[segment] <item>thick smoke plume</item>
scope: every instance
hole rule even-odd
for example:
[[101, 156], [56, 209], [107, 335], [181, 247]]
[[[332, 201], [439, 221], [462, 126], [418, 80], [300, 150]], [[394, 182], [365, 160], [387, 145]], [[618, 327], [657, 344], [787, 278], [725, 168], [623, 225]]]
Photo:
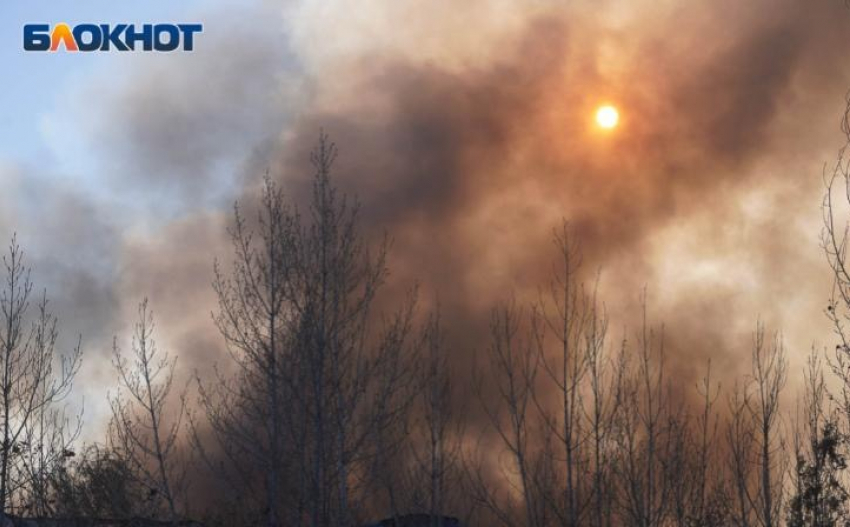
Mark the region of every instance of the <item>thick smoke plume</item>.
[[[845, 51], [850, 20], [838, 1], [792, 2], [594, 2], [566, 9], [544, 2], [513, 3], [399, 2], [327, 5], [267, 3], [243, 13], [210, 13], [205, 47], [191, 57], [163, 58], [131, 64], [125, 81], [107, 91], [96, 110], [82, 97], [55, 117], [58, 127], [83, 121], [92, 172], [76, 190], [39, 186], [35, 167], [0, 167], [16, 184], [14, 196], [39, 202], [38, 215], [13, 206], [2, 214], [4, 231], [20, 230], [36, 271], [56, 297], [63, 325], [85, 334], [88, 382], [107, 377], [108, 339], [127, 330], [127, 316], [142, 296], [149, 295], [167, 345], [179, 356], [185, 376], [227, 358], [209, 316], [215, 300], [209, 286], [213, 259], [229, 256], [225, 230], [234, 199], [251, 208], [262, 175], [268, 171], [298, 203], [309, 194], [308, 152], [323, 128], [341, 148], [335, 176], [342, 189], [359, 197], [366, 230], [375, 241], [386, 231], [393, 238], [389, 307], [419, 282], [424, 310], [441, 301], [457, 367], [469, 372], [474, 351], [484, 349], [490, 307], [515, 295], [522, 302], [533, 300], [551, 272], [551, 229], [567, 218], [583, 245], [585, 279], [602, 270], [602, 294], [619, 337], [632, 335], [641, 289], [648, 288], [652, 319], [664, 320], [675, 371], [689, 384], [709, 356], [727, 373], [737, 372], [757, 316], [786, 333], [794, 355], [830, 338], [821, 314], [830, 281], [817, 244], [821, 164], [832, 156], [845, 87], [850, 84]], [[595, 106], [610, 101], [622, 108], [622, 125], [603, 134], [590, 122]], [[245, 28], [263, 18], [259, 37]]]
[[[295, 196], [305, 195], [297, 175], [319, 128], [325, 128], [342, 148], [336, 175], [344, 188], [360, 196], [366, 220], [375, 234], [388, 230], [394, 238], [392, 269], [400, 284], [420, 281], [447, 308], [460, 357], [486, 345], [485, 330], [490, 306], [515, 294], [532, 300], [551, 271], [550, 229], [566, 217], [583, 245], [588, 280], [601, 268], [603, 288], [617, 327], [635, 327], [638, 295], [647, 286], [653, 315], [664, 320], [676, 371], [686, 379], [695, 379], [709, 357], [730, 373], [738, 368], [757, 317], [786, 330], [799, 353], [829, 335], [816, 333], [828, 282], [819, 261], [816, 226], [820, 160], [800, 157], [823, 151], [842, 102], [842, 37], [848, 29], [839, 5], [757, 4], [716, 3], [711, 9], [676, 5], [651, 22], [636, 14], [631, 23], [609, 28], [604, 15], [587, 10], [535, 13], [511, 34], [490, 41], [486, 60], [475, 59], [457, 67], [415, 57], [417, 51], [395, 50], [351, 58], [339, 69], [321, 73], [316, 106], [301, 115], [278, 147], [255, 161], [255, 173], [269, 165], [288, 182]], [[623, 125], [608, 136], [593, 128], [590, 119], [596, 104], [614, 100], [623, 110]], [[799, 283], [809, 291], [800, 298]], [[775, 299], [795, 298], [793, 305]]]

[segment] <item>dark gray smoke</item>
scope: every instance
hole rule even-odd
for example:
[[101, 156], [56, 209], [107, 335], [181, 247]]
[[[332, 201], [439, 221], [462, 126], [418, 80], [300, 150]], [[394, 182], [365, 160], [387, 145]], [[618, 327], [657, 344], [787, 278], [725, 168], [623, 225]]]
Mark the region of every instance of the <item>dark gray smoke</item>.
[[[225, 229], [233, 199], [252, 203], [260, 177], [268, 170], [298, 203], [306, 201], [309, 178], [308, 153], [323, 128], [341, 148], [335, 179], [343, 189], [360, 197], [365, 231], [374, 239], [387, 230], [393, 239], [388, 308], [417, 281], [422, 285], [424, 309], [439, 297], [459, 367], [469, 368], [473, 351], [485, 348], [489, 308], [515, 293], [521, 302], [533, 298], [551, 270], [550, 230], [566, 217], [584, 245], [586, 279], [599, 269], [616, 342], [625, 327], [634, 328], [638, 295], [647, 286], [654, 320], [665, 320], [672, 359], [682, 379], [693, 379], [708, 356], [728, 372], [739, 369], [757, 316], [784, 331], [799, 358], [813, 340], [829, 340], [819, 311], [828, 291], [827, 270], [818, 251], [820, 168], [837, 146], [837, 124], [848, 83], [845, 52], [850, 20], [840, 1], [723, 2], [700, 5], [608, 2], [563, 9], [541, 2], [503, 6], [481, 1], [466, 5], [383, 3], [318, 8], [299, 3], [209, 16], [203, 48], [189, 56], [148, 59], [127, 67], [123, 80], [97, 100], [79, 99], [76, 116], [85, 114], [93, 171], [77, 189], [64, 190], [21, 184], [31, 208], [5, 202], [4, 231], [20, 230], [39, 277], [50, 286], [65, 328], [84, 333], [88, 346], [87, 381], [108, 376], [107, 352], [110, 335], [125, 331], [137, 301], [149, 295], [165, 342], [181, 359], [184, 374], [226, 358], [209, 317], [215, 301], [209, 286], [213, 258], [228, 258]], [[595, 106], [612, 101], [622, 110], [622, 126], [604, 135], [591, 124]], [[37, 169], [23, 169], [16, 181], [31, 181]]]

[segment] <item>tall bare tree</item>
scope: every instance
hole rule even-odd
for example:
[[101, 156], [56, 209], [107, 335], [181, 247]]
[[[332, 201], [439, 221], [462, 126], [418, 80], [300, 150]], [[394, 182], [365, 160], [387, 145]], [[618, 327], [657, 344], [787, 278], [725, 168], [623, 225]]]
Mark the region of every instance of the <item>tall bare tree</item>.
[[235, 378], [220, 373], [217, 387], [201, 383], [201, 400], [218, 454], [212, 451], [195, 423], [195, 444], [202, 456], [231, 484], [253, 489], [268, 525], [348, 526], [352, 521], [353, 487], [375, 459], [374, 438], [386, 439], [410, 402], [407, 359], [413, 299], [389, 319], [383, 330], [373, 330], [375, 296], [386, 278], [386, 239], [372, 253], [359, 231], [359, 203], [338, 192], [331, 180], [331, 169], [338, 150], [323, 134], [310, 158], [315, 169], [309, 206], [305, 213], [288, 205], [280, 188], [267, 176], [254, 229], [249, 226], [237, 207], [235, 226], [230, 230], [234, 249], [233, 270], [228, 274], [217, 264], [214, 286], [220, 302], [215, 319], [238, 368]]
[[850, 239], [850, 225], [847, 212], [850, 205], [850, 156], [847, 151], [850, 146], [850, 95], [848, 97], [841, 129], [845, 136], [845, 145], [838, 151], [837, 159], [831, 170], [825, 170], [823, 175], [825, 190], [822, 204], [823, 226], [821, 237], [821, 243], [828, 263], [832, 271], [833, 284], [832, 293], [825, 310], [827, 318], [831, 321], [837, 342], [832, 353], [828, 357], [829, 367], [839, 382], [834, 398], [838, 403], [838, 410], [842, 415], [842, 428], [844, 433], [850, 433], [850, 336], [847, 325], [850, 320], [850, 263], [847, 259], [847, 250]]
[[[535, 493], [534, 454], [530, 440], [534, 384], [539, 368], [539, 356], [529, 339], [524, 337], [521, 331], [523, 320], [522, 313], [513, 303], [494, 310], [491, 319], [491, 343], [488, 351], [489, 369], [487, 389], [496, 391], [495, 395], [486, 393], [481, 376], [476, 381], [477, 394], [484, 410], [510, 460], [508, 467], [502, 467], [507, 473], [508, 486], [518, 490], [523, 519], [521, 525], [532, 527], [541, 527], [542, 506]], [[515, 500], [511, 500], [511, 494], [499, 496], [489, 487], [483, 478], [480, 465], [469, 471], [473, 492], [478, 501], [508, 527], [518, 524], [514, 516]]]
[[778, 334], [769, 341], [765, 341], [765, 327], [759, 322], [753, 339], [752, 360], [752, 395], [749, 400], [749, 409], [755, 428], [755, 445], [757, 449], [757, 458], [758, 482], [754, 508], [759, 524], [765, 527], [779, 526], [782, 517], [785, 462], [785, 446], [780, 427], [780, 396], [787, 380], [787, 364], [783, 343]]
[[424, 333], [425, 356], [420, 375], [422, 384], [420, 394], [419, 408], [421, 412], [421, 421], [417, 427], [421, 436], [418, 441], [413, 441], [412, 452], [416, 465], [411, 476], [417, 488], [416, 481], [427, 481], [421, 507], [428, 511], [431, 527], [443, 527], [443, 518], [452, 500], [452, 489], [457, 492], [457, 486], [452, 484], [458, 480], [458, 473], [463, 425], [458, 418], [459, 412], [452, 407], [457, 403], [452, 399], [457, 391], [451, 376], [452, 370], [449, 363], [439, 307], [429, 318]]
[[[53, 481], [55, 472], [62, 470], [76, 455], [74, 444], [79, 437], [82, 427], [82, 413], [69, 415], [67, 405], [42, 405], [35, 411], [31, 419], [26, 423], [20, 444], [20, 458], [25, 477], [29, 482], [22, 490], [19, 507], [21, 511], [39, 517], [48, 517], [55, 514]], [[48, 385], [43, 385], [40, 397], [44, 396]]]
[[[371, 444], [357, 455], [366, 455], [372, 458], [373, 484], [386, 495], [388, 512], [394, 519], [398, 519], [402, 509], [410, 505], [411, 498], [406, 477], [405, 462], [411, 440], [411, 411], [421, 387], [418, 383], [417, 367], [422, 366], [415, 359], [422, 342], [410, 338], [414, 333], [412, 326], [415, 302], [407, 301], [406, 309], [400, 310], [384, 322], [376, 352], [379, 363], [374, 364], [368, 378], [364, 378], [371, 393], [367, 411], [363, 415], [364, 425]], [[356, 437], [358, 425], [351, 435]]]
[[681, 409], [671, 398], [669, 382], [666, 377], [666, 360], [663, 329], [659, 335], [649, 326], [646, 316], [646, 295], [642, 299], [642, 326], [637, 339], [635, 354], [637, 359], [623, 378], [623, 402], [619, 409], [617, 421], [617, 439], [620, 455], [616, 462], [617, 475], [621, 481], [619, 507], [627, 524], [639, 527], [653, 527], [663, 525], [670, 513], [672, 482], [670, 477], [669, 462], [672, 458], [683, 426], [680, 421]]
[[[0, 360], [3, 364], [0, 379], [0, 430], [3, 438], [0, 447], [0, 517], [23, 504], [17, 503], [15, 497], [33, 483], [33, 471], [27, 469], [24, 450], [33, 449], [54, 452], [49, 445], [25, 445], [22, 440], [37, 425], [34, 420], [50, 417], [50, 413], [69, 393], [75, 375], [80, 367], [80, 339], [67, 355], [57, 356], [56, 349], [58, 336], [57, 319], [49, 310], [46, 292], [38, 301], [34, 316], [29, 312], [33, 285], [30, 279], [30, 269], [24, 265], [24, 255], [14, 236], [4, 258], [5, 282], [0, 294]], [[52, 423], [61, 427], [66, 423], [62, 420]], [[51, 424], [45, 421], [44, 425], [50, 428]]]
[[489, 352], [491, 380], [497, 392], [496, 404], [491, 403], [485, 395], [479, 379], [477, 384], [479, 396], [484, 410], [510, 456], [512, 468], [515, 472], [521, 497], [526, 527], [540, 527], [540, 505], [534, 495], [534, 475], [532, 471], [532, 456], [529, 436], [535, 378], [539, 368], [539, 356], [528, 339], [523, 337], [520, 330], [523, 321], [522, 312], [512, 304], [493, 311], [490, 326], [491, 339]]
[[[237, 366], [237, 376], [232, 379], [218, 372], [217, 385], [209, 386], [199, 381], [200, 398], [217, 451], [211, 454], [208, 446], [201, 441], [197, 423], [193, 420], [193, 442], [204, 459], [210, 462], [210, 456], [218, 456], [226, 461], [211, 462], [221, 479], [231, 486], [238, 485], [244, 496], [260, 496], [258, 505], [266, 511], [266, 522], [271, 527], [280, 526], [283, 520], [281, 508], [284, 465], [284, 417], [291, 407], [287, 407], [284, 379], [289, 335], [295, 316], [287, 303], [291, 301], [288, 281], [291, 271], [289, 250], [294, 234], [293, 215], [284, 202], [281, 190], [267, 177], [257, 218], [260, 241], [258, 246], [239, 209], [235, 206], [235, 222], [230, 232], [234, 253], [233, 270], [229, 276], [216, 261], [214, 287], [219, 299], [219, 310], [214, 319]], [[256, 477], [263, 480], [261, 493], [253, 490]]]
[[754, 503], [750, 486], [754, 473], [751, 460], [753, 447], [755, 440], [755, 425], [749, 409], [750, 405], [750, 395], [746, 385], [736, 383], [728, 399], [728, 420], [725, 433], [725, 445], [728, 450], [728, 471], [731, 477], [732, 495], [731, 516], [732, 520], [737, 527], [749, 527], [754, 524]]
[[312, 525], [348, 526], [352, 521], [352, 478], [369, 450], [370, 439], [392, 437], [385, 433], [403, 420], [412, 399], [411, 339], [411, 325], [415, 294], [389, 317], [382, 330], [373, 331], [373, 303], [387, 276], [386, 259], [388, 243], [385, 238], [373, 253], [369, 250], [359, 230], [359, 203], [338, 192], [331, 180], [331, 169], [337, 155], [336, 146], [323, 135], [311, 157], [315, 171], [309, 219], [303, 221], [297, 216], [290, 256], [291, 305], [299, 318], [294, 348], [297, 376], [306, 382], [306, 408], [312, 441], [307, 453], [311, 465], [309, 503]]
[[696, 392], [701, 401], [701, 405], [686, 409], [686, 415], [680, 418], [673, 444], [673, 456], [668, 461], [672, 492], [672, 515], [676, 526], [685, 527], [694, 525], [703, 526], [715, 525], [720, 513], [725, 517], [725, 508], [721, 512], [717, 507], [717, 492], [723, 474], [719, 467], [716, 442], [719, 425], [719, 420], [714, 408], [719, 396], [720, 387], [712, 382], [711, 360], [707, 364], [705, 376], [696, 386]]
[[[612, 462], [615, 458], [612, 452], [615, 446], [615, 424], [623, 397], [621, 390], [627, 362], [623, 350], [613, 359], [606, 356], [604, 347], [607, 330], [607, 318], [598, 311], [591, 316], [592, 323], [586, 337], [589, 385], [589, 406], [585, 411], [590, 429], [590, 434], [592, 465], [593, 525], [606, 526], [612, 525], [613, 511], [612, 505], [615, 498], [615, 486], [612, 475]], [[594, 310], [598, 309], [594, 301]]]
[[[558, 446], [558, 452], [555, 458], [561, 460], [564, 482], [558, 500], [551, 496], [547, 501], [563, 526], [574, 527], [578, 525], [590, 502], [590, 495], [586, 484], [586, 461], [581, 450], [588, 438], [582, 394], [591, 359], [597, 359], [604, 344], [605, 322], [599, 318], [595, 297], [586, 293], [578, 283], [577, 274], [582, 261], [578, 243], [571, 235], [567, 222], [554, 232], [553, 242], [559, 255], [548, 292], [534, 311], [534, 335], [542, 369], [558, 397], [557, 412], [550, 412], [540, 397], [534, 397], [548, 432], [554, 435]], [[555, 358], [547, 357], [551, 351], [546, 340], [547, 335], [554, 335]], [[546, 395], [550, 390], [542, 390]]]
[[138, 319], [134, 327], [130, 358], [123, 354], [115, 338], [113, 345], [113, 362], [121, 388], [110, 400], [112, 419], [110, 425], [111, 441], [114, 449], [125, 458], [141, 483], [149, 489], [150, 495], [165, 503], [167, 519], [174, 524], [184, 511], [177, 505], [186, 480], [185, 466], [179, 460], [177, 450], [186, 409], [186, 390], [174, 398], [172, 392], [177, 358], [159, 350], [153, 337], [155, 326], [152, 312], [146, 297], [138, 306]]

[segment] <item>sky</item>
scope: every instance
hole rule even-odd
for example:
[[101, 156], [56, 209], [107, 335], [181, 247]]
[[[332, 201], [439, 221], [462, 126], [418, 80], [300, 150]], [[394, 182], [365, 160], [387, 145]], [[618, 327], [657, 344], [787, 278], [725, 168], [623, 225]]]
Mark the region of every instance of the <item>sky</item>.
[[[341, 149], [335, 172], [341, 188], [360, 197], [366, 236], [377, 239], [385, 230], [394, 239], [387, 304], [418, 282], [425, 311], [440, 298], [460, 369], [473, 368], [473, 351], [485, 346], [489, 308], [507, 298], [532, 299], [552, 268], [551, 232], [565, 217], [583, 242], [588, 281], [598, 271], [615, 341], [633, 336], [641, 291], [647, 290], [652, 322], [664, 325], [676, 374], [689, 383], [709, 357], [728, 379], [746, 370], [751, 334], [758, 319], [785, 336], [792, 364], [801, 365], [810, 348], [830, 345], [832, 337], [823, 312], [830, 290], [829, 270], [820, 248], [822, 174], [844, 142], [839, 127], [850, 82], [850, 12], [841, 0], [598, 1], [494, 0], [416, 2], [409, 0], [112, 2], [104, 1], [11, 2], [0, 3], [0, 183], [0, 234], [8, 239], [15, 231], [28, 255], [36, 286], [48, 288], [66, 343], [83, 334], [84, 363], [75, 397], [85, 400], [85, 419], [96, 424], [105, 420], [104, 392], [114, 385], [109, 356], [113, 336], [124, 342], [137, 302], [149, 295], [162, 344], [178, 356], [183, 377], [227, 358], [209, 316], [216, 304], [210, 285], [213, 259], [228, 259], [226, 229], [234, 200], [250, 203], [265, 172], [280, 181], [295, 203], [305, 200], [309, 150], [324, 129]], [[205, 28], [193, 53], [40, 54], [22, 52], [21, 35], [25, 22], [202, 22]], [[604, 134], [593, 125], [593, 111], [605, 102], [620, 108], [621, 125]]]

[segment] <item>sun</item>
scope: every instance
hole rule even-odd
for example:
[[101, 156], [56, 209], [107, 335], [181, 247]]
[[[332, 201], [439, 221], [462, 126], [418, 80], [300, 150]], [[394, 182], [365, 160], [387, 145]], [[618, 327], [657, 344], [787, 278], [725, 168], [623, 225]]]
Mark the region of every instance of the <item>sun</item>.
[[607, 129], [612, 129], [617, 126], [619, 119], [619, 112], [613, 105], [605, 105], [598, 107], [595, 116], [596, 123], [602, 128]]

